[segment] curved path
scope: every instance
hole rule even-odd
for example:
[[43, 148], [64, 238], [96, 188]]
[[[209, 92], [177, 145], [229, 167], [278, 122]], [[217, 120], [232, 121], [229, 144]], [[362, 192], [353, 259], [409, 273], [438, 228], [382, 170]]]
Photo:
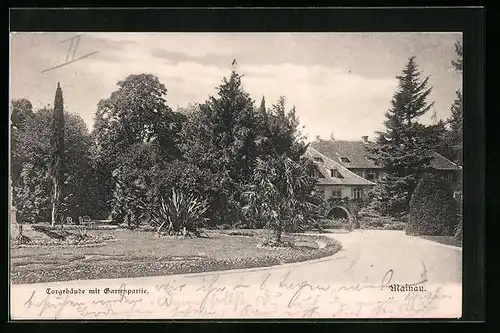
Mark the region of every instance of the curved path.
[[[333, 256], [307, 262], [288, 264], [274, 267], [158, 277], [150, 277], [116, 280], [95, 280], [23, 285], [13, 285], [12, 290], [12, 318], [59, 318], [92, 319], [119, 318], [123, 319], [144, 318], [164, 319], [171, 318], [299, 318], [306, 317], [329, 318], [362, 318], [461, 317], [461, 303], [462, 253], [460, 249], [409, 236], [400, 231], [356, 231], [350, 233], [326, 234], [339, 240], [344, 248]], [[69, 288], [86, 290], [86, 294], [47, 294], [47, 287], [60, 293]], [[118, 294], [120, 288], [127, 290], [125, 296]], [[89, 294], [89, 290], [100, 290], [99, 294]]]

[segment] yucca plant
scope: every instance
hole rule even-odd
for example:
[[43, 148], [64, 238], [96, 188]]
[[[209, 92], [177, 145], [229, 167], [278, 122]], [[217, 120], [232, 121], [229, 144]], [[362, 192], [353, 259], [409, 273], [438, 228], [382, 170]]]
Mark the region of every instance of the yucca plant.
[[183, 193], [178, 191], [174, 188], [169, 199], [165, 200], [162, 196], [160, 199], [160, 203], [158, 211], [152, 213], [153, 219], [156, 222], [158, 234], [165, 229], [169, 234], [178, 233], [183, 230], [190, 232], [195, 232], [204, 222], [203, 216], [208, 208], [208, 202], [205, 200], [200, 200], [192, 194], [186, 195]]

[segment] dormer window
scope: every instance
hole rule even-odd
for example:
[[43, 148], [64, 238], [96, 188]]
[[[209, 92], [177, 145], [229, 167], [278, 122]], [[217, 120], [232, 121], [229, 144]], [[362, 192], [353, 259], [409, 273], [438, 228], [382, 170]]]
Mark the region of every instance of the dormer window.
[[339, 171], [336, 169], [330, 169], [330, 176], [334, 178], [343, 178]]
[[348, 157], [342, 157], [340, 158], [343, 163], [350, 163], [350, 161]]
[[323, 174], [321, 173], [317, 167], [314, 167], [312, 170], [312, 176], [316, 178], [325, 178]]

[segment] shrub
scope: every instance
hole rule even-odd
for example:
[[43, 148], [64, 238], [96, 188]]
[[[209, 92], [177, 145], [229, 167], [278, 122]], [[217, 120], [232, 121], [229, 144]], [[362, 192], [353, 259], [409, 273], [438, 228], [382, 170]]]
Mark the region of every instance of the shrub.
[[419, 182], [414, 192], [410, 202], [410, 212], [408, 216], [408, 224], [405, 232], [410, 235], [421, 235], [436, 236], [453, 235], [458, 223], [458, 209], [451, 190], [446, 182], [435, 175], [427, 174]]
[[254, 237], [255, 235], [254, 233], [246, 231], [231, 231], [227, 233], [227, 234], [231, 236], [241, 236]]
[[348, 223], [346, 221], [338, 219], [323, 219], [320, 221], [320, 225], [322, 229], [343, 229], [348, 227]]
[[383, 230], [405, 230], [407, 225], [406, 223], [402, 222], [392, 222], [394, 223], [389, 223], [384, 225]]
[[195, 232], [203, 224], [204, 220], [203, 216], [208, 209], [208, 205], [206, 200], [201, 201], [192, 194], [186, 196], [181, 192], [177, 192], [175, 188], [172, 191], [171, 197], [167, 200], [164, 200], [161, 196], [161, 205], [158, 211], [152, 213], [154, 223], [158, 226], [157, 232], [165, 230], [170, 234], [179, 233], [184, 229], [189, 232]]
[[221, 225], [217, 225], [216, 228], [220, 230], [228, 230], [232, 229], [232, 226], [228, 224], [219, 224]]
[[372, 204], [368, 206], [361, 209], [358, 214], [359, 220], [360, 228], [367, 229], [393, 230], [404, 230], [406, 227], [406, 219], [403, 217], [399, 219], [394, 218], [389, 216], [383, 216], [378, 213], [375, 208], [375, 205]]

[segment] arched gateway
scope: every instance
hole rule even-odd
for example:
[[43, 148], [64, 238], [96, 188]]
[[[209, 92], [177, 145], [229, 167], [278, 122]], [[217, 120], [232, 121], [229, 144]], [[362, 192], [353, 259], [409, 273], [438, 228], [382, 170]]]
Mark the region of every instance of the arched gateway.
[[329, 209], [327, 215], [326, 213], [327, 218], [336, 217], [342, 217], [342, 212], [347, 221], [348, 221], [346, 227], [349, 231], [353, 229], [353, 218], [352, 214], [349, 210], [349, 209], [343, 206], [338, 205], [334, 205], [336, 206], [333, 206]]

